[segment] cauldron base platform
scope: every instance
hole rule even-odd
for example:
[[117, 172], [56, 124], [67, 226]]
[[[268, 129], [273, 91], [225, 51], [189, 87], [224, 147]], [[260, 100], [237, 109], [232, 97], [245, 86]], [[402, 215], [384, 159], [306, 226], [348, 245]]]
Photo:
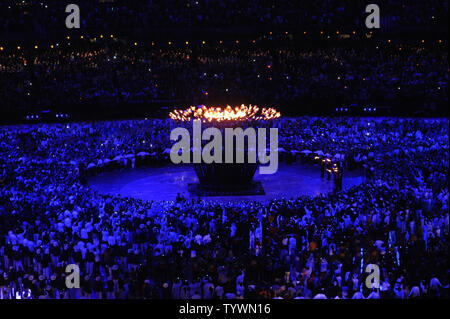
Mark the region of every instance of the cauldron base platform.
[[199, 183], [188, 183], [188, 190], [191, 196], [210, 197], [215, 196], [240, 196], [261, 195], [265, 195], [265, 192], [261, 182], [257, 181], [252, 182], [244, 187], [235, 188], [231, 187], [218, 187], [206, 186]]

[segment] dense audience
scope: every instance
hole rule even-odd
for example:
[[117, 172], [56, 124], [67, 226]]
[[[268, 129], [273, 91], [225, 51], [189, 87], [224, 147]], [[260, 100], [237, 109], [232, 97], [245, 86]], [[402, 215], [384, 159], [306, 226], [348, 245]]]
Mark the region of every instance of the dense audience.
[[83, 48], [57, 47], [28, 52], [17, 50], [0, 52], [0, 93], [2, 97], [2, 110], [17, 112], [21, 110], [27, 114], [32, 110], [67, 110], [68, 106], [90, 105], [107, 109], [116, 105], [170, 101], [174, 104], [192, 103], [201, 104], [246, 101], [269, 105], [307, 105], [311, 107], [376, 106], [419, 108], [431, 111], [445, 108], [448, 103], [448, 52], [442, 48], [424, 48], [410, 45], [364, 46], [326, 48], [285, 46], [275, 49], [253, 46], [190, 45], [168, 46], [136, 46], [132, 43], [124, 44], [114, 41], [106, 45], [87, 45]]
[[[367, 169], [365, 183], [349, 189], [316, 197], [282, 198], [268, 202], [252, 202], [228, 203], [177, 198], [161, 202], [148, 202], [131, 198], [99, 194], [87, 185], [85, 178], [89, 173], [138, 165], [162, 165], [166, 163], [169, 133], [175, 124], [167, 120], [137, 120], [105, 122], [0, 126], [0, 298], [213, 298], [224, 299], [247, 298], [267, 299], [334, 298], [401, 298], [448, 298], [449, 272], [448, 256], [449, 232], [449, 119], [353, 118], [303, 118], [283, 118], [275, 123], [280, 129], [280, 146], [289, 154], [303, 156], [304, 160], [319, 150], [334, 155], [341, 154], [346, 169], [363, 166]], [[66, 264], [78, 264], [81, 272], [81, 288], [67, 289], [65, 282]], [[366, 283], [367, 264], [377, 264], [380, 270], [380, 288], [369, 288]]]
[[[78, 0], [81, 13], [82, 27], [94, 30], [128, 30], [133, 28], [148, 29], [159, 27], [206, 27], [241, 26], [282, 26], [315, 28], [365, 28], [365, 7], [368, 3], [345, 0], [308, 1], [290, 0], [267, 1], [253, 0], [243, 2], [235, 0], [184, 0], [144, 1], [134, 0], [96, 1]], [[66, 16], [65, 8], [72, 1], [48, 0], [7, 0], [0, 3], [0, 32], [37, 30], [45, 36], [49, 32], [63, 27]], [[408, 26], [448, 26], [448, 2], [444, 0], [435, 0], [424, 2], [419, 0], [409, 1], [382, 0], [376, 2], [380, 7], [384, 24], [395, 27]]]

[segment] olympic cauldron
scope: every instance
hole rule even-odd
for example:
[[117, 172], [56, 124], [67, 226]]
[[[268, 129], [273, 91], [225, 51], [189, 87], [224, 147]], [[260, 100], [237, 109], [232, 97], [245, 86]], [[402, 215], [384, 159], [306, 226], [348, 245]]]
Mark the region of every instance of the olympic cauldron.
[[[199, 184], [189, 184], [188, 188], [191, 193], [200, 196], [252, 195], [263, 195], [264, 193], [261, 183], [252, 181], [258, 167], [258, 161], [249, 161], [249, 143], [244, 143], [244, 149], [238, 149], [244, 153], [244, 161], [228, 163], [225, 160], [226, 151], [224, 147], [225, 143], [225, 136], [224, 132], [226, 128], [241, 128], [245, 131], [248, 128], [254, 128], [257, 133], [257, 128], [268, 128], [272, 127], [274, 120], [282, 116], [273, 108], [260, 108], [256, 106], [249, 105], [249, 106], [244, 105], [233, 107], [228, 105], [224, 108], [220, 107], [208, 107], [201, 105], [196, 107], [192, 106], [184, 110], [175, 110], [169, 113], [170, 118], [190, 131], [191, 135], [193, 134], [194, 124], [194, 120], [199, 120], [203, 130], [212, 127], [219, 129], [222, 134], [222, 161], [219, 163], [214, 161], [210, 163], [201, 162], [192, 164], [199, 180]], [[237, 148], [237, 143], [233, 143], [234, 151], [232, 156], [236, 155]], [[210, 141], [201, 141], [202, 147]], [[193, 148], [191, 148], [191, 159], [193, 156]]]

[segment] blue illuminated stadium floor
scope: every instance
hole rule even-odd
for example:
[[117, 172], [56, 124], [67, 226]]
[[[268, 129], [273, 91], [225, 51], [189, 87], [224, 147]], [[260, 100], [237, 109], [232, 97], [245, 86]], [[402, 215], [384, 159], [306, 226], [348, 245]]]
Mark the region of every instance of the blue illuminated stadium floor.
[[[174, 200], [177, 193], [181, 193], [185, 198], [193, 198], [187, 190], [187, 184], [199, 182], [192, 167], [171, 165], [166, 167], [154, 168], [139, 168], [122, 171], [107, 172], [89, 179], [89, 185], [101, 192], [107, 194], [118, 194], [122, 196], [148, 200]], [[333, 181], [320, 178], [320, 172], [319, 167], [305, 164], [280, 164], [277, 173], [270, 175], [260, 175], [256, 173], [255, 180], [260, 181], [264, 188], [266, 195], [250, 196], [242, 196], [204, 197], [203, 199], [218, 201], [256, 200], [263, 201], [283, 197], [289, 198], [304, 195], [314, 196], [332, 191], [334, 186]], [[362, 171], [345, 171], [343, 181], [343, 188], [348, 188], [363, 183]]]

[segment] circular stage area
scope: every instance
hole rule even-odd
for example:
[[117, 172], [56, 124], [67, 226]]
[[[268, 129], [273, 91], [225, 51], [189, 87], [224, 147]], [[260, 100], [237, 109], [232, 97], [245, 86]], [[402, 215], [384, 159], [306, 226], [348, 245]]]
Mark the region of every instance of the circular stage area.
[[[118, 195], [146, 200], [160, 201], [165, 200], [175, 200], [177, 192], [186, 198], [199, 198], [189, 193], [188, 188], [188, 183], [198, 183], [198, 179], [192, 167], [184, 165], [170, 165], [165, 167], [153, 168], [139, 168], [122, 171], [107, 172], [88, 179], [89, 185], [101, 193]], [[280, 164], [277, 173], [270, 175], [260, 175], [257, 170], [254, 180], [261, 183], [266, 195], [236, 196], [214, 196], [202, 197], [200, 199], [226, 202], [246, 200], [255, 201], [264, 201], [283, 197], [287, 198], [305, 195], [314, 196], [333, 191], [334, 185], [333, 181], [320, 178], [320, 170], [318, 166], [303, 164]], [[343, 189], [349, 188], [362, 183], [363, 179], [361, 171], [345, 171], [343, 178]]]

